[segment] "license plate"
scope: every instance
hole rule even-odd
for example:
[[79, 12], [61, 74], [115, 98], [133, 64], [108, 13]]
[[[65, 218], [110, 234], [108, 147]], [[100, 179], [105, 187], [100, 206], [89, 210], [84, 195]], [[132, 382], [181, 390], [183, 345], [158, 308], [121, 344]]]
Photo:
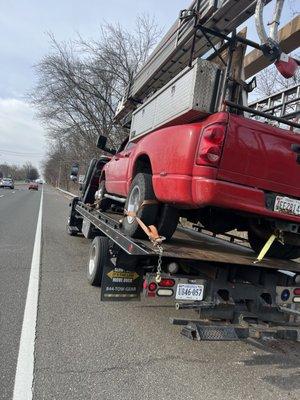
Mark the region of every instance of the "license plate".
[[300, 201], [286, 197], [280, 196], [276, 196], [274, 208], [274, 211], [292, 215], [300, 215]]
[[203, 298], [204, 289], [204, 285], [190, 284], [178, 284], [177, 286], [176, 295], [176, 299], [179, 300], [184, 300], [201, 301]]

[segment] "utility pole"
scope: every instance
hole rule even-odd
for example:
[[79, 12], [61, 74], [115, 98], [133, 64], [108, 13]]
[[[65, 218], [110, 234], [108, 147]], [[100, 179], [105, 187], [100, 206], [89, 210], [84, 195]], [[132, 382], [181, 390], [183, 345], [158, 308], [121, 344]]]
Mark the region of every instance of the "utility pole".
[[58, 178], [57, 187], [61, 187], [60, 186], [61, 181], [60, 183], [61, 180], [61, 159], [59, 162], [59, 171]]

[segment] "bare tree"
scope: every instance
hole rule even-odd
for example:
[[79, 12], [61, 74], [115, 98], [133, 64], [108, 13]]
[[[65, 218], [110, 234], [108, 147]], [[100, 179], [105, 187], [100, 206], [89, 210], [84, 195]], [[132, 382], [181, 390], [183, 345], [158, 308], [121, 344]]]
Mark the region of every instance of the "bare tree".
[[292, 18], [300, 14], [300, 6], [299, 2], [298, 2], [294, 0], [288, 0], [288, 5], [290, 13], [290, 15]]
[[[257, 88], [254, 94], [258, 97], [270, 96], [272, 94], [289, 87], [300, 83], [300, 72], [299, 67], [294, 77], [289, 79], [284, 78], [278, 71], [274, 65], [272, 65], [267, 68], [261, 71], [257, 76]], [[295, 54], [296, 57], [299, 57], [299, 55]]]
[[46, 127], [50, 146], [49, 157], [62, 151], [67, 152], [69, 157], [81, 161], [96, 156], [98, 152], [95, 145], [99, 133], [108, 137], [112, 146], [116, 147], [124, 138], [127, 133], [123, 128], [114, 125], [115, 110], [119, 101], [132, 78], [145, 61], [158, 38], [160, 33], [154, 20], [146, 15], [138, 18], [134, 32], [130, 32], [120, 25], [105, 24], [101, 27], [99, 40], [88, 41], [80, 37], [75, 41], [59, 44], [51, 34], [52, 52], [44, 57], [36, 67], [38, 82], [30, 98], [31, 102], [37, 107], [38, 116]]
[[27, 161], [23, 166], [19, 166], [11, 164], [0, 164], [0, 178], [7, 177], [9, 177], [15, 180], [22, 180], [29, 179], [34, 180], [38, 178], [39, 177], [39, 173], [36, 167], [34, 167], [30, 161]]

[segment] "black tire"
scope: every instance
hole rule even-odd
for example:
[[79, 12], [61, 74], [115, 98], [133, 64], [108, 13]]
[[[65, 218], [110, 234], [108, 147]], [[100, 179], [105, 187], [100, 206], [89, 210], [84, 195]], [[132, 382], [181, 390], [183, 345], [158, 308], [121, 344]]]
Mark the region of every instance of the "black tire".
[[70, 226], [71, 220], [71, 216], [69, 216], [67, 221], [66, 230], [68, 234], [68, 235], [73, 236], [77, 236], [79, 232], [77, 228], [71, 225]]
[[104, 197], [105, 194], [107, 193], [104, 180], [103, 179], [100, 183], [98, 191], [101, 191], [101, 195], [99, 199], [99, 208], [101, 211], [105, 211], [109, 209], [111, 207], [112, 203], [113, 202], [109, 199]]
[[98, 236], [94, 238], [94, 239], [91, 245], [89, 256], [89, 261], [87, 267], [87, 279], [91, 286], [101, 286], [103, 266], [104, 267], [108, 261], [109, 255], [109, 238], [102, 236]]
[[169, 241], [173, 235], [177, 228], [178, 223], [179, 219], [179, 214], [178, 209], [175, 208], [166, 204], [162, 204], [164, 205], [161, 205], [157, 220], [157, 228], [160, 236], [164, 236], [166, 239], [166, 241]]
[[[288, 244], [282, 244], [278, 241], [275, 241], [270, 248], [266, 256], [269, 257], [281, 259], [294, 259], [300, 257], [300, 247]], [[265, 240], [260, 237], [254, 232], [250, 229], [248, 232], [248, 240], [251, 247], [257, 254], [259, 254], [267, 240], [267, 237]]]
[[[158, 208], [158, 204], [150, 204], [140, 207], [144, 201], [149, 200], [156, 200], [152, 184], [152, 175], [150, 174], [138, 173], [133, 180], [131, 186], [125, 205], [125, 209], [129, 211], [128, 208], [131, 197], [134, 193], [138, 192], [137, 196], [138, 198], [139, 209], [137, 211], [137, 216], [147, 225], [155, 225], [159, 207]], [[139, 226], [136, 220], [126, 216], [123, 220], [123, 229], [126, 234], [132, 237], [144, 238], [145, 234]]]

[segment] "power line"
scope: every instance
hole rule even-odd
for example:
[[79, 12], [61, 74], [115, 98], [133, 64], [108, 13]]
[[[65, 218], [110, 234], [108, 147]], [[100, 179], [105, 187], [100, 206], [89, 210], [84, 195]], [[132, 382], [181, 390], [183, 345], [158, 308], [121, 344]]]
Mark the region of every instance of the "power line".
[[32, 156], [40, 156], [40, 157], [44, 156], [43, 154], [34, 152], [21, 152], [10, 150], [4, 149], [0, 149], [0, 151], [5, 152], [3, 153], [8, 153], [8, 155], [23, 156], [27, 156], [25, 155]]

